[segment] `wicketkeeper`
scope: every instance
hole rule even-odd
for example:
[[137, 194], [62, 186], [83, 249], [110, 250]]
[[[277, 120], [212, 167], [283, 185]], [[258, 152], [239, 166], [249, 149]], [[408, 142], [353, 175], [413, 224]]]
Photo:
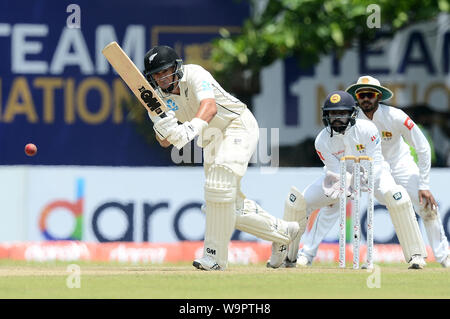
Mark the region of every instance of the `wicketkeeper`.
[[[402, 247], [406, 261], [409, 263], [409, 268], [420, 269], [425, 265], [426, 251], [414, 212], [409, 195], [403, 186], [397, 185], [389, 172], [389, 165], [385, 162], [382, 154], [380, 137], [376, 126], [370, 121], [362, 119], [357, 119], [358, 111], [355, 101], [349, 93], [342, 91], [335, 91], [328, 96], [322, 108], [322, 119], [325, 127], [318, 135], [315, 140], [315, 147], [318, 155], [325, 165], [324, 174], [311, 184], [301, 193], [293, 186], [286, 200], [284, 216], [284, 220], [295, 220], [299, 217], [308, 216], [316, 209], [322, 209], [321, 214], [331, 214], [337, 218], [339, 213], [340, 173], [340, 158], [347, 155], [358, 156], [369, 156], [373, 161], [374, 185], [374, 195], [377, 200], [387, 206]], [[268, 265], [274, 267], [280, 266], [284, 262], [285, 267], [295, 267], [300, 240], [305, 228], [301, 227], [302, 233], [289, 245], [287, 256], [273, 251]], [[359, 176], [352, 176], [353, 166], [347, 165], [347, 196], [351, 196], [352, 178], [361, 178], [361, 190], [367, 189], [368, 181], [364, 172]], [[301, 220], [300, 225], [304, 225], [304, 219]]]
[[[413, 204], [415, 211], [422, 218], [430, 244], [436, 259], [444, 268], [450, 267], [449, 244], [441, 220], [437, 204], [430, 190], [429, 174], [431, 165], [431, 155], [429, 143], [419, 127], [400, 109], [380, 103], [389, 99], [394, 95], [388, 88], [381, 86], [378, 80], [370, 76], [361, 76], [356, 83], [348, 87], [346, 91], [350, 93], [358, 103], [361, 110], [358, 117], [370, 121], [375, 124], [381, 136], [381, 143], [384, 159], [388, 162], [391, 174], [395, 181], [406, 189]], [[317, 252], [320, 243], [337, 220], [338, 216], [331, 213], [320, 211], [318, 216], [311, 230], [303, 239], [303, 247], [298, 255], [297, 265], [310, 265]], [[405, 140], [415, 149], [418, 157], [418, 163], [416, 164], [411, 154], [410, 149]], [[406, 239], [399, 237], [400, 243]]]
[[206, 204], [206, 226], [204, 244], [204, 257], [195, 260], [193, 264], [196, 268], [204, 270], [225, 270], [228, 262], [228, 245], [235, 228], [272, 242], [274, 250], [286, 250], [286, 245], [299, 234], [299, 226], [297, 222], [288, 222], [270, 215], [255, 202], [245, 197], [240, 188], [240, 182], [247, 169], [248, 163], [257, 146], [259, 135], [258, 123], [246, 105], [223, 89], [210, 73], [200, 66], [191, 64], [185, 66], [175, 50], [167, 46], [156, 46], [146, 53], [144, 63], [145, 67], [144, 74], [150, 83], [157, 91], [171, 109], [164, 118], [150, 116], [157, 139], [163, 148], [173, 145], [179, 150], [198, 136], [197, 144], [203, 148], [205, 177], [204, 196]]

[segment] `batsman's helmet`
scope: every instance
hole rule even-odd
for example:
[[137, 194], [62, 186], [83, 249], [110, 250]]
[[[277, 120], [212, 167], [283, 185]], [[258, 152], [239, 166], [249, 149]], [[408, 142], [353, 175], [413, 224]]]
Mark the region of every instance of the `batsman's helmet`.
[[[328, 95], [322, 107], [322, 121], [325, 127], [331, 127], [331, 136], [334, 129], [337, 132], [342, 133], [346, 130], [349, 124], [351, 126], [355, 125], [356, 119], [358, 112], [355, 101], [352, 96], [348, 93], [344, 91], [334, 91]], [[330, 118], [329, 111], [349, 111], [347, 115], [343, 115], [334, 118], [347, 119], [345, 125], [333, 126], [332, 123], [333, 118]]]
[[143, 74], [152, 86], [154, 89], [159, 88], [157, 83], [153, 77], [153, 74], [160, 72], [171, 67], [175, 67], [174, 71], [175, 72], [168, 76], [174, 76], [171, 84], [167, 89], [160, 88], [164, 93], [170, 93], [174, 88], [176, 83], [182, 78], [183, 74], [183, 62], [175, 50], [168, 46], [161, 45], [163, 46], [156, 46], [151, 49], [145, 54], [144, 61], [144, 70]]

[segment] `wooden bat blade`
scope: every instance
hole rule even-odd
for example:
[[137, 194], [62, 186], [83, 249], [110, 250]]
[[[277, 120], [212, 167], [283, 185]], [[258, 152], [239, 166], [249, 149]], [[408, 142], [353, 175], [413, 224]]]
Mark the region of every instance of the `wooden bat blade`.
[[115, 41], [108, 44], [102, 51], [102, 53], [134, 94], [148, 111], [153, 115], [165, 116], [164, 112], [168, 110], [164, 102], [150, 85], [144, 76], [129, 57]]

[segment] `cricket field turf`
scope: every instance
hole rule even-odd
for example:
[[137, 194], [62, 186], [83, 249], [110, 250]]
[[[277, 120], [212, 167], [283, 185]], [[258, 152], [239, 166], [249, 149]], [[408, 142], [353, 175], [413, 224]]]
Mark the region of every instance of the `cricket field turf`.
[[[394, 298], [409, 299], [450, 299], [450, 269], [444, 269], [437, 262], [430, 263], [422, 270], [407, 270], [407, 263], [397, 264], [377, 264], [374, 270], [339, 269], [336, 264], [318, 264], [307, 268], [285, 269], [267, 269], [264, 264], [248, 265], [230, 265], [225, 272], [207, 272], [194, 269], [190, 263], [170, 264], [138, 264], [67, 262], [47, 262], [43, 263], [5, 260], [0, 260], [0, 299], [44, 299], [48, 298], [57, 299], [75, 298], [90, 299], [222, 299], [339, 299], [343, 298], [360, 299]], [[75, 266], [78, 272], [69, 272]]]

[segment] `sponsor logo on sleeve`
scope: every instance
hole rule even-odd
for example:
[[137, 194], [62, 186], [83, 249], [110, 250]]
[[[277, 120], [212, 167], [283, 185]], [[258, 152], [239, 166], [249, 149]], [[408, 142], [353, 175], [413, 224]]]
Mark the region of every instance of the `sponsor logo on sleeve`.
[[404, 124], [410, 131], [414, 126], [414, 122], [409, 118], [411, 117], [407, 117], [404, 123]]
[[206, 81], [202, 81], [201, 86], [201, 90], [204, 91], [211, 91], [212, 89], [211, 85], [210, 83]]

